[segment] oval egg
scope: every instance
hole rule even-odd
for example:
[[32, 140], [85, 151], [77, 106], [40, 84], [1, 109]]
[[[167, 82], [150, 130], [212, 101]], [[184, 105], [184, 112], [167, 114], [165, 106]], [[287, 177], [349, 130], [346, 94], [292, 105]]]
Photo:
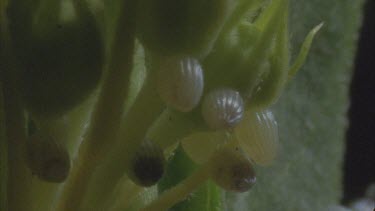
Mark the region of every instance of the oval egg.
[[269, 165], [275, 158], [277, 154], [279, 143], [278, 130], [277, 123], [271, 111], [267, 111], [255, 112], [249, 111], [245, 113], [244, 118], [241, 122], [235, 129], [235, 135], [238, 141], [242, 148], [255, 163], [262, 165]]
[[199, 102], [203, 92], [203, 87], [204, 83], [203, 78], [203, 71], [199, 62], [199, 61], [193, 58], [165, 57], [163, 57], [158, 67], [157, 80], [157, 89], [160, 96], [168, 106], [172, 107], [172, 108], [182, 112], [187, 112], [193, 109]]
[[236, 192], [243, 192], [247, 191], [255, 184], [256, 180], [255, 172], [251, 163], [246, 156], [241, 153], [237, 150], [226, 147], [218, 150], [214, 153], [210, 160], [210, 175], [213, 181], [218, 185], [226, 190]]
[[147, 187], [151, 186], [155, 184], [160, 180], [164, 173], [165, 165], [165, 158], [162, 149], [156, 144], [149, 140], [145, 140], [135, 154], [131, 162], [129, 170], [128, 175], [131, 180], [138, 185], [142, 186]]
[[242, 98], [238, 92], [234, 90], [226, 88], [215, 90], [207, 94], [204, 98], [202, 105], [202, 114], [205, 121], [208, 126], [212, 129], [217, 130], [228, 129], [232, 128], [240, 122], [243, 117], [244, 109], [244, 103]]

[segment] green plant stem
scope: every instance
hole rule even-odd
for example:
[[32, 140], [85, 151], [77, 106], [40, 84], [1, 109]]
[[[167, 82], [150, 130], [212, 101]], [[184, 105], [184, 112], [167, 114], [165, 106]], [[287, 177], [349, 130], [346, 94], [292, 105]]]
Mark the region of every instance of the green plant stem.
[[[91, 106], [93, 99], [89, 99], [89, 100], [76, 108], [72, 111], [60, 118], [56, 119], [43, 119], [35, 120], [39, 129], [51, 135], [55, 140], [68, 149], [71, 160], [74, 157], [76, 150], [81, 139], [81, 136], [90, 113], [92, 112]], [[55, 197], [59, 190], [60, 184], [45, 182], [36, 177], [33, 177], [31, 191], [31, 199], [34, 204], [30, 205], [29, 211], [50, 211]]]
[[190, 193], [191, 193], [209, 179], [210, 175], [209, 168], [204, 165], [186, 179], [177, 185], [161, 194], [159, 198], [152, 202], [140, 211], [163, 211], [167, 210], [177, 203], [182, 201], [187, 198]]
[[127, 170], [130, 161], [133, 157], [134, 153], [138, 148], [144, 139], [149, 128], [165, 107], [163, 102], [156, 91], [154, 71], [150, 71], [142, 88], [134, 103], [128, 111], [121, 124], [119, 133], [116, 139], [116, 143], [112, 146], [112, 150], [108, 158], [102, 162], [100, 170], [95, 173], [93, 180], [93, 186], [85, 200], [88, 207], [84, 209], [92, 210], [105, 203], [103, 201], [107, 200], [105, 196], [109, 196], [115, 187], [115, 186]]
[[2, 83], [0, 79], [0, 170], [1, 168], [0, 175], [0, 210], [8, 210], [7, 205], [7, 195], [8, 165], [8, 147], [5, 132], [5, 116], [4, 107], [3, 94]]
[[8, 210], [28, 210], [31, 203], [30, 196], [32, 175], [30, 170], [28, 169], [26, 159], [26, 134], [24, 113], [15, 94], [15, 90], [10, 86], [4, 85], [6, 127], [6, 133], [8, 144], [8, 195]]
[[7, 198], [8, 210], [28, 210], [29, 205], [31, 204], [30, 195], [30, 188], [32, 176], [30, 171], [27, 166], [26, 157], [26, 136], [24, 112], [21, 106], [16, 89], [16, 77], [15, 73], [17, 68], [15, 60], [13, 56], [11, 41], [8, 29], [8, 23], [5, 16], [2, 16], [0, 24], [1, 28], [0, 35], [1, 50], [0, 48], [1, 79], [3, 84], [4, 105], [5, 121], [6, 129], [5, 131], [8, 149], [7, 151], [8, 155]]
[[109, 210], [125, 210], [131, 206], [137, 196], [142, 193], [145, 189], [144, 187], [138, 186], [132, 182], [125, 176], [125, 181], [122, 180], [120, 184], [116, 187], [116, 190], [112, 193], [110, 199], [111, 203], [106, 206], [109, 207]]
[[124, 102], [127, 95], [130, 74], [132, 67], [134, 44], [135, 11], [136, 1], [132, 0], [128, 0], [123, 2], [122, 10], [114, 36], [114, 39], [110, 55], [110, 59], [108, 67], [99, 97], [90, 122], [90, 127], [80, 147], [77, 158], [74, 163], [67, 181], [64, 186], [56, 207], [56, 211], [73, 211], [78, 209], [82, 199], [87, 190], [90, 179], [98, 164], [108, 152], [112, 145], [120, 122], [124, 106]]
[[160, 115], [159, 119], [155, 123], [150, 129], [147, 136], [161, 147], [161, 148], [166, 149], [171, 146], [175, 144], [183, 138], [192, 133], [195, 132], [206, 129], [203, 124], [199, 124], [198, 121], [194, 121], [191, 113], [183, 113], [175, 111], [169, 108], [168, 108]]

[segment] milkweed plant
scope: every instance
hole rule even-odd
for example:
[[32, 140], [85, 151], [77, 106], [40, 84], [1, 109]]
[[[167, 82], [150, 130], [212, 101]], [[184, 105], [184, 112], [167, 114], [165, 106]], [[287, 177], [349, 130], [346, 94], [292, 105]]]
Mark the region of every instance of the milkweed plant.
[[[5, 210], [54, 210], [58, 211], [93, 210], [126, 210], [163, 211], [190, 201], [198, 188], [209, 183], [216, 198], [213, 210], [222, 210], [220, 191], [247, 192], [256, 182], [255, 165], [268, 166], [277, 158], [279, 146], [277, 121], [270, 108], [278, 99], [288, 83], [303, 65], [314, 37], [323, 24], [318, 25], [308, 33], [298, 55], [292, 60], [290, 54], [290, 34], [288, 30], [288, 0], [134, 0], [109, 1], [60, 0], [1, 0], [1, 112], [1, 136], [8, 141], [1, 145], [7, 149], [8, 162], [1, 171], [0, 178], [7, 178], [1, 190], [1, 207]], [[182, 154], [191, 160], [191, 166], [179, 166], [180, 169], [191, 168], [191, 174], [172, 185], [168, 181], [168, 170], [174, 166], [170, 162]]]

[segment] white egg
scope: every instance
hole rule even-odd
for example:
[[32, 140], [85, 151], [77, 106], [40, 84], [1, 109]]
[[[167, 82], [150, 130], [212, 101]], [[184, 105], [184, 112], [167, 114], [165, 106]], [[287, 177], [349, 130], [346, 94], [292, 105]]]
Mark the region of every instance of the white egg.
[[202, 114], [205, 121], [208, 126], [212, 129], [218, 130], [234, 128], [232, 127], [236, 126], [240, 122], [243, 117], [244, 109], [244, 103], [242, 98], [238, 92], [234, 90], [226, 88], [215, 90], [207, 94], [204, 98], [202, 106]]
[[158, 65], [157, 69], [157, 89], [160, 96], [165, 102], [170, 107], [182, 112], [186, 112], [191, 111], [194, 107], [198, 105], [203, 92], [204, 82], [203, 75], [203, 71], [199, 62], [199, 61], [193, 58], [167, 57], [162, 57]]
[[249, 111], [245, 113], [244, 118], [238, 125], [235, 129], [235, 135], [238, 141], [242, 148], [248, 155], [256, 164], [264, 165], [268, 165], [272, 163], [276, 156], [279, 147], [279, 143], [278, 130], [277, 123], [271, 111], [267, 111], [255, 112]]

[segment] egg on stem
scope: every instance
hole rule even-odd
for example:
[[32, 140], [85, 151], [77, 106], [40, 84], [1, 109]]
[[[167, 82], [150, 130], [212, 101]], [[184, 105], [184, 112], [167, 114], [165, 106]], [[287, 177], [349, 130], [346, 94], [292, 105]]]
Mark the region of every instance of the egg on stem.
[[187, 58], [172, 56], [170, 57], [163, 57], [155, 64], [157, 73], [156, 75], [157, 79], [157, 89], [159, 94], [166, 104], [172, 108], [182, 112], [186, 112], [191, 111], [194, 107], [198, 105], [203, 92], [203, 71], [201, 66], [198, 60], [193, 58], [185, 57]]
[[209, 92], [204, 98], [202, 105], [202, 115], [208, 127], [215, 130], [230, 129], [239, 123], [243, 117], [244, 107], [244, 103], [242, 98], [238, 92], [234, 90], [226, 88], [222, 88], [224, 89], [219, 89]]
[[252, 164], [248, 158], [238, 150], [234, 149], [230, 147], [223, 147], [215, 152], [212, 156], [210, 160], [210, 166], [209, 164], [211, 178], [215, 183], [224, 189], [228, 191], [239, 192], [243, 192], [247, 191], [255, 184], [256, 180], [255, 172], [253, 168]]
[[128, 173], [128, 177], [135, 183], [141, 186], [147, 187], [151, 186], [155, 184], [160, 180], [164, 173], [165, 165], [165, 158], [162, 149], [157, 145], [150, 140], [145, 139], [142, 144], [136, 152], [127, 171]]
[[30, 170], [40, 179], [48, 182], [59, 183], [64, 182], [67, 177], [69, 173], [70, 167], [70, 160], [69, 155], [66, 149], [51, 136], [47, 134], [43, 134], [41, 131], [37, 131], [37, 132], [30, 136], [27, 141], [27, 159], [29, 166]]
[[234, 130], [235, 137], [239, 143], [241, 147], [247, 154], [256, 164], [263, 165], [270, 165], [276, 157], [279, 146], [279, 142], [278, 131], [277, 123], [272, 112], [267, 110], [258, 112], [250, 111], [245, 112], [244, 119], [240, 123]]

